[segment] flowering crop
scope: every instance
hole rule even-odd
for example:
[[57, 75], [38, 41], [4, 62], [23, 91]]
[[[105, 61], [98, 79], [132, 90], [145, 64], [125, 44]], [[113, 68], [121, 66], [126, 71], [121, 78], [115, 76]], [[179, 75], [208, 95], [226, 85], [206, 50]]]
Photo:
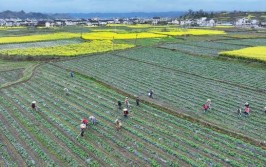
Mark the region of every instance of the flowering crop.
[[123, 29], [117, 29], [111, 28], [109, 29], [91, 29], [91, 31], [96, 32], [116, 32], [123, 33], [127, 33], [129, 32]]
[[148, 24], [138, 24], [134, 25], [120, 24], [108, 24], [107, 26], [113, 27], [117, 27], [120, 26], [121, 27], [122, 26], [130, 28], [144, 28], [159, 27], [167, 27], [165, 26], [155, 26]]
[[68, 39], [66, 40], [61, 40], [47, 41], [35, 42], [19, 43], [3, 44], [0, 45], [0, 50], [7, 49], [15, 49], [30, 48], [45, 47], [49, 47], [63, 45], [73, 44], [77, 44], [82, 42], [82, 40], [78, 40]]
[[255, 60], [266, 61], [266, 46], [258, 46], [256, 47], [250, 47], [242, 49], [230, 51], [221, 52], [219, 53], [220, 55], [236, 57], [244, 58], [249, 59]]
[[146, 33], [125, 33], [121, 34], [110, 32], [99, 32], [95, 33], [88, 33], [83, 35], [82, 37], [85, 39], [91, 39], [89, 40], [98, 39], [127, 39], [144, 38], [156, 38], [165, 37], [167, 36], [162, 34]]
[[58, 46], [51, 47], [37, 48], [16, 49], [10, 49], [2, 50], [1, 49], [0, 54], [7, 55], [15, 55], [36, 56], [75, 56], [88, 54], [93, 53], [110, 51], [114, 48], [114, 50], [124, 49], [134, 47], [134, 45], [124, 44], [114, 44], [114, 47], [113, 46], [112, 41], [108, 40], [94, 40], [94, 41], [82, 43], [80, 44], [73, 44]]
[[5, 30], [18, 29], [24, 29], [26, 27], [20, 27], [22, 26], [18, 27], [6, 27], [0, 26], [0, 30]]
[[174, 36], [181, 35], [220, 35], [227, 34], [223, 31], [217, 30], [211, 30], [195, 29], [185, 29], [183, 30], [175, 31], [163, 32], [151, 30], [150, 31], [155, 33], [157, 34], [172, 35], [176, 35]]
[[24, 42], [41, 41], [53, 40], [64, 39], [68, 39], [73, 38], [80, 37], [80, 34], [76, 33], [54, 33], [52, 34], [48, 34], [34, 35], [28, 36], [10, 37], [1, 37], [0, 40], [0, 44], [9, 43], [19, 43]]

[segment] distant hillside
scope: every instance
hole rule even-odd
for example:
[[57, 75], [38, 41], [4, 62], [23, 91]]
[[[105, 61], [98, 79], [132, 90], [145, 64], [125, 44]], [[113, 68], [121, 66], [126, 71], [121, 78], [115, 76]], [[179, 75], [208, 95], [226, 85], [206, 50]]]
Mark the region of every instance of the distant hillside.
[[175, 18], [180, 16], [186, 13], [184, 12], [152, 12], [148, 13], [144, 12], [134, 12], [130, 13], [69, 13], [65, 14], [68, 15], [74, 18], [91, 18], [96, 17], [105, 19], [112, 18], [131, 18], [135, 17], [142, 18], [151, 18], [156, 16], [160, 17], [164, 17]]
[[216, 18], [220, 20], [234, 20], [245, 17], [250, 19], [265, 20], [266, 18], [266, 12], [245, 12], [239, 11], [236, 11], [232, 12], [223, 12], [217, 13], [213, 16]]
[[14, 18], [25, 19], [29, 18], [30, 19], [53, 19], [60, 18], [58, 19], [65, 18], [71, 18], [67, 15], [63, 14], [46, 14], [34, 12], [27, 13], [22, 10], [23, 11], [16, 12], [8, 10], [6, 11], [0, 12], [0, 19], [7, 19]]
[[179, 18], [186, 19], [198, 19], [202, 17], [206, 17], [211, 18], [222, 21], [234, 21], [240, 18], [241, 18], [245, 17], [250, 19], [265, 20], [266, 16], [266, 12], [246, 12], [242, 11], [224, 12], [207, 12], [202, 10], [196, 11], [190, 10], [187, 12]]

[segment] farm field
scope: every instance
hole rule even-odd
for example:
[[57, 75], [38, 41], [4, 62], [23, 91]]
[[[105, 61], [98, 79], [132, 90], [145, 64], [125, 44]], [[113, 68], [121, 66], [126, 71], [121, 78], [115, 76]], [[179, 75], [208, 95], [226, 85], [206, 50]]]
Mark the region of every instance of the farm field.
[[226, 56], [239, 58], [255, 60], [259, 61], [266, 62], [266, 45], [264, 46], [260, 46], [244, 48], [243, 49], [228, 51], [218, 53], [223, 56]]
[[[190, 74], [169, 69], [146, 63], [115, 56], [111, 54], [107, 54], [90, 57], [86, 57], [81, 59], [56, 63], [65, 68], [76, 71], [89, 76], [92, 76], [124, 91], [141, 97], [145, 97], [150, 89], [155, 90], [155, 96], [154, 103], [159, 103], [166, 107], [170, 107], [181, 111], [194, 117], [206, 120], [237, 132], [244, 133], [257, 139], [264, 140], [266, 139], [265, 130], [265, 119], [261, 120], [261, 114], [263, 114], [263, 107], [266, 105], [264, 100], [266, 96], [266, 94], [262, 92], [258, 92], [253, 90], [249, 90], [233, 85], [211, 80], [200, 76], [194, 76]], [[239, 118], [236, 113], [237, 108], [247, 101], [252, 105], [252, 117], [248, 118], [245, 117]], [[202, 113], [201, 107], [207, 98], [211, 98], [213, 101], [213, 109], [208, 113]]]
[[266, 38], [259, 38], [255, 39], [246, 39], [230, 40], [222, 40], [217, 42], [219, 42], [229, 44], [239, 45], [252, 46], [265, 46], [266, 44]]
[[36, 42], [21, 43], [15, 44], [1, 44], [0, 46], [0, 50], [7, 49], [13, 49], [30, 48], [35, 48], [50, 47], [64, 45], [73, 44], [77, 44], [82, 42], [84, 41], [78, 40], [55, 40], [57, 41], [52, 41]]
[[173, 50], [175, 50], [190, 54], [194, 55], [205, 56], [218, 56], [220, 52], [225, 51], [240, 49], [246, 47], [246, 46], [242, 45], [244, 46], [239, 45], [223, 43], [219, 42], [215, 42], [203, 41], [205, 42], [199, 41], [193, 41], [185, 42], [187, 41], [183, 41], [179, 43], [166, 43], [159, 46], [159, 47], [168, 49]]
[[22, 74], [22, 71], [24, 70], [18, 69], [16, 70], [4, 71], [0, 71], [0, 86], [5, 83], [15, 81], [19, 79]]
[[113, 44], [112, 41], [108, 40], [92, 40], [94, 41], [80, 43], [78, 44], [70, 44], [57, 46], [49, 47], [36, 47], [32, 48], [14, 49], [6, 49], [0, 50], [0, 54], [4, 55], [13, 56], [46, 56], [50, 57], [71, 56], [77, 56], [89, 54], [93, 53], [108, 52], [106, 51], [125, 49], [129, 48], [134, 47], [134, 45], [126, 44]]
[[[93, 81], [78, 75], [73, 78], [68, 77], [68, 72], [52, 65], [44, 65], [39, 67], [34, 77], [28, 82], [9, 88], [1, 90], [0, 114], [1, 120], [0, 127], [4, 134], [3, 138], [8, 142], [1, 150], [7, 150], [3, 156], [2, 163], [16, 166], [20, 164], [37, 166], [41, 165], [48, 166], [76, 166], [80, 165], [101, 166], [147, 165], [156, 166], [206, 166], [210, 165], [215, 166], [241, 166], [244, 164], [249, 164], [249, 166], [263, 166], [266, 162], [265, 156], [266, 154], [265, 150], [251, 145], [242, 141], [216, 132], [185, 120], [174, 117], [154, 108], [141, 104], [141, 107], [135, 107], [133, 99], [129, 99], [132, 105], [129, 118], [122, 118], [120, 112], [114, 104], [118, 99], [123, 100], [124, 96], [113, 91]], [[75, 138], [79, 131], [78, 127], [81, 118], [93, 114], [98, 118], [98, 124], [94, 126], [92, 125], [86, 130], [84, 138], [77, 140]], [[114, 127], [114, 120], [119, 117], [123, 123], [123, 129], [117, 133]], [[29, 103], [35, 98], [38, 102], [39, 111], [30, 110]], [[66, 85], [71, 90], [71, 96], [65, 96], [62, 90]], [[6, 126], [6, 123], [11, 120], [11, 126]], [[155, 127], [154, 120], [160, 120]], [[68, 151], [68, 155], [63, 153]], [[37, 79], [40, 84], [36, 83]]]
[[[183, 72], [208, 78], [209, 79], [219, 80], [222, 81], [239, 85], [243, 85], [247, 87], [262, 90], [266, 90], [265, 84], [266, 80], [265, 75], [265, 70], [258, 68], [251, 68], [239, 63], [237, 64], [204, 57], [196, 56], [192, 56], [178, 51], [174, 51], [151, 47], [147, 47], [143, 48], [132, 49], [127, 51], [122, 51], [114, 54], [120, 56], [138, 61], [149, 63], [159, 66], [167, 68], [171, 68], [173, 70], [179, 70], [179, 72]], [[209, 50], [205, 48], [201, 48], [201, 50]], [[212, 45], [208, 46], [212, 48]], [[214, 43], [215, 47], [217, 45]]]
[[44, 34], [32, 35], [26, 36], [8, 37], [1, 37], [0, 40], [0, 44], [15, 43], [29, 42], [40, 41], [58, 40], [63, 39], [67, 39], [76, 38], [80, 37], [80, 34], [74, 33], [70, 33], [64, 32], [66, 33], [58, 33]]
[[189, 54], [192, 54], [200, 56], [218, 56], [218, 54], [220, 50], [213, 48], [203, 48], [199, 46], [191, 45], [180, 43], [175, 43], [173, 44], [169, 43], [167, 44], [163, 44], [158, 47], [163, 48], [171, 50], [175, 50]]
[[[147, 166], [156, 167], [199, 166], [220, 167], [229, 166], [240, 167], [244, 166], [257, 167], [264, 167], [266, 163], [266, 122], [264, 108], [266, 104], [266, 74], [265, 63], [249, 60], [243, 60], [219, 56], [219, 53], [236, 51], [252, 47], [265, 46], [264, 34], [257, 31], [223, 27], [211, 28], [190, 29], [173, 26], [155, 26], [139, 25], [117, 25], [97, 27], [77, 26], [70, 27], [66, 26], [47, 29], [38, 28], [34, 29], [18, 28], [0, 29], [0, 58], [9, 60], [0, 60], [0, 128], [1, 132], [0, 141], [0, 166], [51, 166], [69, 166], [74, 167], [95, 166]], [[81, 119], [88, 117], [93, 114], [98, 120], [96, 125], [89, 124], [83, 137], [79, 136]], [[118, 100], [122, 101], [123, 107], [125, 97], [129, 97], [129, 117], [125, 118], [117, 105]], [[243, 111], [245, 101], [250, 103], [251, 110], [249, 116], [238, 115], [236, 110], [240, 107]], [[204, 113], [202, 106], [208, 98], [212, 100], [211, 109]], [[122, 122], [122, 129], [117, 132], [114, 121], [119, 118]], [[31, 108], [31, 101], [37, 101], [37, 112]], [[151, 88], [154, 92], [154, 99], [150, 98], [146, 95]], [[140, 106], [136, 106], [135, 96], [140, 97]], [[64, 88], [68, 88], [70, 95], [65, 95]], [[74, 77], [70, 77], [70, 71], [74, 71]], [[254, 56], [253, 51], [246, 56]]]
[[4, 61], [0, 60], [0, 88], [3, 87], [7, 86], [11, 84], [15, 84], [15, 83], [24, 81], [28, 79], [29, 79], [33, 72], [33, 69], [39, 64], [35, 62], [31, 62], [21, 61], [20, 62]]

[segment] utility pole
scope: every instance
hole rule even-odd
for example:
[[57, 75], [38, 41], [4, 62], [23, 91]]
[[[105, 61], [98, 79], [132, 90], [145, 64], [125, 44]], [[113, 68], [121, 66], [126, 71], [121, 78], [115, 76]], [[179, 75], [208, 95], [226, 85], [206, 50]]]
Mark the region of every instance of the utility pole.
[[112, 45], [112, 49], [114, 52], [114, 37], [113, 35]]
[[136, 34], [135, 43], [135, 45], [136, 47], [137, 39], [138, 34]]
[[80, 38], [82, 38], [83, 32], [83, 28], [81, 24], [81, 34]]

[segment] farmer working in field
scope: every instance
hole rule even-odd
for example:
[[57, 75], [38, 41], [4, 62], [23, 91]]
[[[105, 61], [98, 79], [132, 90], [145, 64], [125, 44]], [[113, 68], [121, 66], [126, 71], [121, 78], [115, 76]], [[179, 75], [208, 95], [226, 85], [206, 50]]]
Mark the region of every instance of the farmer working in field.
[[83, 122], [80, 126], [81, 133], [80, 134], [83, 138], [84, 134], [86, 128], [86, 124], [83, 124]]
[[206, 103], [209, 109], [211, 109], [211, 99], [207, 99]]
[[121, 109], [122, 109], [122, 105], [121, 101], [118, 101], [118, 108]]
[[96, 124], [97, 121], [95, 117], [94, 116], [90, 116], [89, 119], [92, 123], [92, 124]]
[[237, 110], [238, 117], [239, 116], [241, 116], [241, 110], [240, 106]]
[[83, 118], [81, 122], [87, 126], [88, 126], [88, 120], [84, 118]]
[[120, 120], [116, 119], [115, 121], [116, 127], [117, 132], [118, 131], [122, 128], [122, 124]]
[[66, 88], [64, 88], [64, 91], [67, 97], [69, 94], [70, 94], [68, 89]]
[[140, 105], [140, 101], [139, 97], [136, 97], [136, 105], [139, 106]]
[[37, 111], [36, 101], [33, 101], [31, 105], [32, 109], [36, 110]]
[[248, 116], [250, 112], [250, 110], [248, 102], [246, 102], [245, 105], [244, 114]]
[[211, 100], [210, 99], [207, 99], [206, 103], [203, 105], [204, 112], [206, 112], [209, 108], [210, 110]]
[[124, 117], [127, 117], [129, 112], [128, 113], [128, 109], [126, 108], [123, 109]]
[[129, 101], [128, 97], [126, 97], [125, 102], [126, 109], [127, 108], [129, 108]]
[[148, 96], [151, 98], [153, 98], [153, 92], [154, 94], [153, 90], [151, 90], [148, 92]]
[[74, 77], [74, 72], [72, 70], [70, 73], [71, 78], [72, 77]]
[[264, 111], [266, 114], [266, 107], [264, 107]]

